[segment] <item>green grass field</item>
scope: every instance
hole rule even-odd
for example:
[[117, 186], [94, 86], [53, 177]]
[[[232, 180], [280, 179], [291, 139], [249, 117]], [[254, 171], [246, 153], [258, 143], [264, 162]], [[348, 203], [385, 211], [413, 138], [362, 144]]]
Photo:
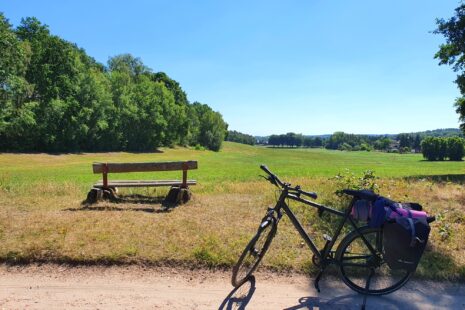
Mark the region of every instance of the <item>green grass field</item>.
[[[36, 261], [78, 263], [136, 263], [223, 267], [232, 265], [255, 230], [267, 206], [273, 203], [275, 193], [271, 185], [258, 177], [260, 164], [266, 164], [282, 178], [319, 193], [319, 201], [341, 207], [341, 200], [333, 194], [337, 186], [331, 178], [346, 169], [359, 173], [368, 169], [375, 170], [381, 193], [403, 201], [418, 201], [439, 218], [433, 225], [430, 246], [418, 271], [421, 277], [459, 279], [465, 277], [465, 244], [460, 240], [465, 231], [465, 196], [462, 185], [465, 173], [465, 162], [427, 162], [418, 154], [391, 154], [375, 152], [345, 152], [316, 149], [278, 149], [248, 146], [226, 142], [221, 152], [199, 151], [184, 148], [164, 149], [157, 153], [115, 153], [50, 155], [46, 154], [0, 154], [0, 261], [12, 263]], [[199, 170], [189, 172], [189, 177], [198, 180], [199, 184], [192, 188], [194, 197], [192, 201], [169, 212], [161, 212], [159, 200], [147, 198], [166, 194], [166, 189], [123, 190], [123, 195], [140, 194], [146, 199], [127, 199], [125, 203], [103, 202], [87, 207], [81, 204], [91, 186], [101, 176], [92, 174], [91, 163], [95, 161], [111, 162], [166, 161], [172, 160], [199, 160]], [[311, 253], [302, 245], [301, 240], [288, 221], [284, 220], [280, 225], [278, 236], [264, 261], [265, 266], [278, 270], [313, 271], [310, 261]], [[330, 230], [334, 221], [318, 218], [311, 208], [294, 205], [294, 209], [310, 233], [322, 244], [322, 233]], [[110, 175], [110, 179], [156, 179], [180, 177], [180, 173], [145, 173]]]
[[[91, 162], [102, 162], [166, 161], [190, 159], [198, 160], [200, 169], [189, 173], [202, 184], [206, 185], [204, 189], [208, 192], [208, 186], [221, 182], [234, 182], [255, 181], [260, 171], [257, 167], [263, 163], [278, 174], [284, 177], [311, 177], [331, 177], [346, 169], [357, 172], [369, 169], [374, 170], [377, 176], [384, 178], [391, 178], [415, 176], [430, 176], [461, 175], [465, 174], [465, 162], [432, 162], [424, 161], [420, 154], [397, 154], [377, 152], [345, 152], [320, 149], [286, 149], [257, 147], [225, 142], [221, 152], [197, 151], [183, 148], [175, 149], [162, 149], [162, 153], [111, 153], [50, 155], [40, 154], [0, 154], [0, 168], [1, 184], [13, 184], [17, 186], [29, 186], [34, 183], [47, 181], [60, 183], [71, 182], [85, 190], [99, 177], [91, 173]], [[145, 178], [148, 174], [128, 174], [126, 175], [115, 175], [115, 178]], [[157, 173], [153, 176], [162, 178], [179, 175], [175, 173]]]

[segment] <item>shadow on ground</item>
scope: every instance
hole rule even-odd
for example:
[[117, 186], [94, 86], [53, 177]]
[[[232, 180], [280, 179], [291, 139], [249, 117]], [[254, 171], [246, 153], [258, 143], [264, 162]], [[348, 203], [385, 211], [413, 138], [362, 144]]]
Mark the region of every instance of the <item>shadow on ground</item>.
[[449, 183], [447, 182], [458, 184], [465, 184], [465, 174], [446, 174], [444, 175], [421, 175], [404, 177], [405, 180], [409, 181], [413, 181], [426, 180], [435, 183]]
[[223, 301], [219, 308], [220, 310], [241, 309], [245, 309], [250, 301], [256, 289], [255, 282], [255, 277], [252, 276], [250, 279], [241, 286], [233, 289]]
[[[110, 205], [109, 203], [97, 204], [91, 204], [84, 200], [81, 204], [81, 208], [69, 208], [63, 210], [65, 211], [139, 211], [151, 213], [165, 213], [170, 211], [178, 205], [172, 203], [166, 202], [165, 196], [160, 196], [156, 197], [137, 194], [132, 194], [130, 195], [120, 195], [116, 198], [112, 199], [111, 204], [117, 203], [114, 205]], [[127, 206], [122, 207], [116, 206], [119, 204], [127, 204]]]
[[[379, 296], [367, 296], [366, 305], [366, 309], [410, 309], [414, 310], [427, 309], [465, 309], [464, 288], [460, 285], [447, 282], [438, 282], [415, 280], [410, 280], [405, 286], [391, 294]], [[363, 301], [364, 296], [351, 291], [346, 287], [336, 278], [331, 277], [325, 280], [322, 286], [322, 292], [317, 297], [313, 296], [303, 297], [299, 299], [296, 305], [286, 308], [286, 310], [307, 309], [362, 309]]]
[[[378, 296], [367, 296], [364, 309], [364, 295], [359, 294], [352, 291], [342, 283], [338, 277], [327, 277], [322, 280], [321, 285], [321, 293], [317, 293], [313, 286], [313, 279], [309, 279], [310, 283], [308, 288], [309, 296], [305, 296], [297, 299], [295, 304], [283, 309], [288, 310], [313, 309], [325, 310], [380, 309], [410, 309], [414, 310], [427, 309], [465, 309], [465, 287], [452, 283], [424, 281], [415, 280], [410, 282], [405, 286], [399, 290], [388, 295]], [[255, 278], [253, 278], [240, 287], [233, 289], [223, 301], [219, 308], [220, 310], [227, 309], [246, 309], [252, 298], [257, 288], [260, 289], [260, 283], [256, 283]]]

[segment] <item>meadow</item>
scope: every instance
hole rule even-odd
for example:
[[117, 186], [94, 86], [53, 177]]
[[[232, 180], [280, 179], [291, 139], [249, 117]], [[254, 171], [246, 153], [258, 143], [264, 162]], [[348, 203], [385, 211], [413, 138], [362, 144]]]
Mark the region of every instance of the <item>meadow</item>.
[[[226, 142], [220, 152], [215, 152], [181, 148], [165, 148], [153, 153], [14, 154], [6, 153], [0, 154], [0, 261], [8, 263], [48, 262], [78, 264], [138, 264], [228, 268], [234, 264], [239, 254], [254, 232], [267, 206], [274, 202], [276, 192], [270, 184], [258, 177], [260, 164], [265, 164], [283, 179], [319, 193], [318, 201], [342, 209], [344, 200], [334, 194], [338, 186], [334, 176], [348, 169], [358, 176], [367, 169], [374, 170], [380, 193], [397, 200], [419, 202], [439, 219], [433, 224], [430, 244], [416, 275], [420, 277], [457, 280], [465, 279], [465, 245], [461, 239], [465, 232], [465, 193], [462, 188], [465, 177], [465, 162], [427, 162], [418, 154], [392, 154], [376, 152], [346, 152], [317, 149], [284, 149], [249, 146]], [[123, 203], [102, 202], [89, 206], [83, 203], [90, 186], [101, 177], [92, 173], [91, 162], [171, 161], [172, 160], [198, 160], [200, 169], [189, 172], [189, 178], [197, 179], [198, 185], [192, 187], [194, 197], [188, 204], [166, 211], [161, 207], [159, 198], [166, 194], [166, 189], [122, 190]], [[284, 220], [280, 225], [278, 234], [263, 263], [266, 268], [282, 271], [313, 272], [310, 253], [288, 221]], [[308, 230], [321, 244], [323, 232], [331, 230], [334, 225], [334, 219], [326, 217], [319, 219], [313, 209], [293, 204], [293, 208]], [[110, 175], [110, 179], [148, 179], [179, 178], [180, 172], [167, 173], [142, 173]]]

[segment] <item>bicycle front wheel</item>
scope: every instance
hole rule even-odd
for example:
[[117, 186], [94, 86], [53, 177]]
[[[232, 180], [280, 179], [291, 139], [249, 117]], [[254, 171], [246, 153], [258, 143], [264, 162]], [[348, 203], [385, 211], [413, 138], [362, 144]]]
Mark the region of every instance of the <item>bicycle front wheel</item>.
[[349, 234], [343, 239], [338, 247], [336, 254], [336, 258], [340, 264], [340, 274], [344, 282], [352, 289], [362, 294], [375, 295], [382, 295], [391, 293], [402, 287], [409, 279], [412, 273], [404, 269], [391, 269], [384, 260], [384, 251], [382, 243], [382, 228], [377, 228], [363, 227], [359, 229], [360, 233], [354, 231]]
[[245, 283], [256, 269], [267, 251], [276, 232], [276, 220], [271, 217], [267, 217], [261, 224], [256, 234], [247, 245], [233, 269], [232, 280], [232, 284], [234, 287], [238, 287]]

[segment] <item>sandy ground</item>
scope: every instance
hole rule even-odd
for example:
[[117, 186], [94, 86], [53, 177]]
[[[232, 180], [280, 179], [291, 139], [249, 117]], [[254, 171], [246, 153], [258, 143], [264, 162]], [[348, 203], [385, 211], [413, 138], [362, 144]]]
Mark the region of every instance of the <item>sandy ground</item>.
[[[217, 271], [158, 268], [146, 268], [138, 266], [122, 267], [74, 267], [51, 265], [16, 267], [9, 267], [2, 265], [0, 269], [0, 309], [230, 309], [360, 309], [363, 298], [352, 291], [335, 278], [327, 277], [321, 281], [322, 292], [318, 293], [314, 290], [311, 278], [300, 275], [279, 275], [267, 273], [257, 273], [254, 280], [247, 283], [237, 290], [233, 290], [230, 281], [230, 273]], [[465, 309], [465, 284], [459, 284], [416, 281], [410, 281], [408, 285], [395, 293], [382, 297], [369, 297], [367, 301], [367, 309]]]

